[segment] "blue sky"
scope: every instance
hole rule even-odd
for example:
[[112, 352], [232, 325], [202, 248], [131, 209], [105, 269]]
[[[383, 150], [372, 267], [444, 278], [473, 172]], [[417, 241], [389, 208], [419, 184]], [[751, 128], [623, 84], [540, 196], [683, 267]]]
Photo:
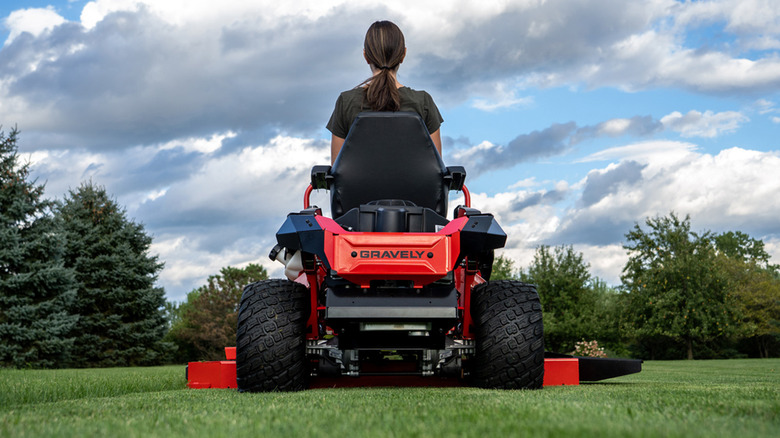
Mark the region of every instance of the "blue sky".
[[[328, 163], [329, 134], [324, 128], [339, 92], [357, 85], [370, 73], [361, 56], [362, 39], [371, 21], [393, 19], [406, 34], [408, 55], [398, 74], [402, 84], [431, 92], [443, 115], [444, 161], [466, 167], [474, 206], [494, 213], [510, 236], [504, 254], [527, 267], [538, 245], [571, 245], [583, 253], [594, 274], [616, 285], [627, 258], [621, 243], [632, 225], [655, 215], [690, 214], [694, 230], [739, 230], [764, 240], [776, 263], [780, 263], [780, 146], [780, 2], [769, 0], [674, 1], [562, 0], [387, 2], [302, 0], [297, 2], [222, 0], [218, 8], [206, 0], [3, 1], [0, 12], [0, 126], [20, 128], [20, 151], [28, 156], [49, 197], [58, 198], [87, 179], [105, 186], [154, 237], [153, 251], [167, 264], [159, 279], [170, 299], [179, 300], [222, 267], [260, 263], [279, 276], [279, 266], [266, 259], [277, 229], [287, 212], [299, 209], [311, 165]], [[318, 192], [314, 201], [326, 206], [327, 195]]]

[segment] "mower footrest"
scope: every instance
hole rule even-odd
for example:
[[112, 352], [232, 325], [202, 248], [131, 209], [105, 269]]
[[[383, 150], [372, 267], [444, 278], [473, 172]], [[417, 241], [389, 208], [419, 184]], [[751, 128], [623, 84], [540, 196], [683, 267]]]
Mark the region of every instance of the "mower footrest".
[[546, 358], [544, 361], [544, 371], [543, 386], [552, 386], [579, 385], [579, 360], [575, 358]]
[[236, 363], [233, 359], [229, 361], [191, 362], [188, 363], [187, 374], [188, 381], [187, 386], [194, 389], [211, 388], [237, 388], [236, 377]]

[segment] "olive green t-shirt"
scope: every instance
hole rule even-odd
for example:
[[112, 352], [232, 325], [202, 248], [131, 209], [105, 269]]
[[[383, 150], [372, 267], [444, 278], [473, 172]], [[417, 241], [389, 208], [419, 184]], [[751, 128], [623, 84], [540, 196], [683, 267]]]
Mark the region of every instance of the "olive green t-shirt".
[[[336, 102], [335, 108], [326, 127], [333, 135], [346, 139], [350, 126], [359, 112], [371, 110], [364, 98], [365, 94], [363, 87], [341, 92]], [[400, 111], [406, 111], [417, 112], [423, 119], [430, 134], [439, 129], [443, 119], [431, 96], [427, 92], [420, 90], [414, 90], [408, 87], [399, 87], [400, 101]]]

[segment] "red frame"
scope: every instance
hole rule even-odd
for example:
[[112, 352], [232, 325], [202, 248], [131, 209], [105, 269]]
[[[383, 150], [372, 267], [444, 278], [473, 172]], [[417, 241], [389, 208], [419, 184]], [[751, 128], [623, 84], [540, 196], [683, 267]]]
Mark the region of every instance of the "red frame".
[[[324, 252], [331, 266], [342, 277], [365, 288], [369, 287], [371, 281], [379, 279], [393, 279], [412, 280], [416, 289], [429, 284], [454, 271], [456, 289], [460, 292], [458, 307], [463, 319], [462, 335], [463, 339], [473, 339], [471, 311], [471, 289], [484, 281], [477, 270], [469, 270], [467, 260], [462, 261], [460, 265], [455, 266], [460, 249], [460, 232], [469, 219], [462, 215], [454, 219], [437, 233], [400, 233], [352, 232], [345, 230], [332, 219], [315, 213], [315, 219], [324, 232]], [[320, 288], [328, 272], [319, 262], [313, 269], [306, 270], [295, 280], [309, 288], [311, 296], [310, 306], [311, 311], [307, 324], [307, 340], [319, 339], [320, 326], [325, 327], [324, 317], [325, 305], [319, 301]], [[311, 208], [310, 197], [314, 187], [310, 184], [304, 192], [304, 209]], [[469, 190], [463, 185], [464, 207], [470, 207], [471, 199]], [[374, 258], [367, 255], [377, 254]], [[361, 257], [367, 251], [366, 257]]]
[[[304, 196], [303, 204], [305, 209], [310, 208], [310, 197], [313, 190], [314, 189], [312, 184], [309, 184], [305, 191]], [[466, 186], [462, 185], [462, 190], [464, 194], [464, 207], [471, 207], [471, 198], [470, 193]]]

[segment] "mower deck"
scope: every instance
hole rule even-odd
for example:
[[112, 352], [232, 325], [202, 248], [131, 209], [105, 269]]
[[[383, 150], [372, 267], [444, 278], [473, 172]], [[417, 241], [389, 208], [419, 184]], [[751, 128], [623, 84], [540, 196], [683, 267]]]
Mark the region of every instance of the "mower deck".
[[[544, 362], [544, 387], [578, 385], [582, 382], [598, 381], [629, 374], [641, 372], [641, 360], [578, 357], [549, 353]], [[401, 369], [391, 375], [368, 374], [357, 377], [312, 377], [309, 388], [384, 387], [458, 387], [467, 386], [462, 379], [447, 377], [424, 377], [410, 373], [404, 376]], [[187, 368], [187, 386], [192, 389], [219, 388], [236, 388], [236, 347], [226, 347], [226, 361], [190, 362]]]

